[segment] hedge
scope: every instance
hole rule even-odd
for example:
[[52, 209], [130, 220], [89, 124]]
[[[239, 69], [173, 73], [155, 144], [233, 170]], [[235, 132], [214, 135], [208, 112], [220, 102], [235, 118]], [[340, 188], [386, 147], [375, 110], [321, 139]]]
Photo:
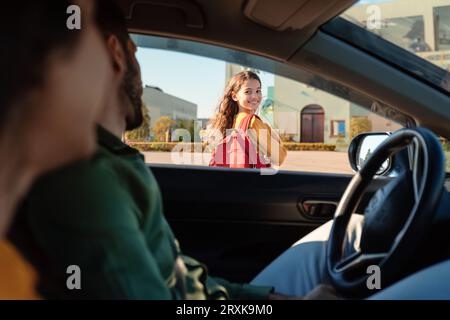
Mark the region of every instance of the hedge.
[[[205, 146], [200, 143], [191, 143], [169, 142], [130, 142], [130, 141], [126, 143], [132, 147], [137, 149], [143, 152], [150, 151], [156, 151], [167, 152], [171, 151], [176, 145], [180, 144], [184, 144], [183, 150], [189, 150], [189, 146], [192, 153], [196, 150], [200, 150], [205, 151]], [[335, 151], [336, 145], [331, 144], [317, 143], [306, 143], [286, 142], [282, 144], [287, 150], [292, 151]], [[200, 149], [199, 145], [202, 145]]]
[[183, 148], [184, 151], [189, 149], [188, 148], [190, 147], [192, 153], [195, 149], [195, 145], [200, 151], [200, 147], [197, 145], [200, 145], [202, 151], [204, 150], [204, 146], [202, 146], [202, 143], [192, 143], [170, 142], [132, 142], [128, 141], [127, 143], [128, 145], [141, 151], [142, 152], [151, 151], [155, 151], [168, 152], [172, 151], [175, 146], [180, 144]]
[[290, 142], [286, 142], [282, 144], [287, 150], [294, 151], [335, 151], [336, 147], [337, 146], [333, 144], [315, 143], [302, 143]]

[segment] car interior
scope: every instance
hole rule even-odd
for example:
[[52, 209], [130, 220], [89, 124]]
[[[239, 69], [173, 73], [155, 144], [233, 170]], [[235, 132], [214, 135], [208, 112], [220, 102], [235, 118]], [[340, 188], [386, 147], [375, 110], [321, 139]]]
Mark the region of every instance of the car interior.
[[[118, 0], [126, 15], [129, 30], [139, 46], [191, 53], [272, 72], [335, 94], [397, 121], [407, 129], [401, 133], [385, 133], [378, 149], [368, 162], [359, 164], [357, 154], [367, 135], [356, 137], [349, 149], [349, 160], [355, 174], [344, 174], [279, 171], [276, 175], [263, 176], [255, 169], [233, 169], [204, 167], [189, 165], [149, 164], [158, 181], [164, 199], [164, 211], [184, 253], [206, 264], [211, 274], [238, 282], [249, 282], [269, 263], [298, 240], [333, 217], [343, 217], [330, 236], [329, 268], [335, 285], [342, 291], [366, 298], [370, 293], [360, 289], [365, 275], [357, 268], [345, 268], [361, 257], [342, 263], [338, 254], [342, 233], [351, 212], [383, 211], [383, 217], [369, 220], [372, 225], [368, 232], [366, 263], [381, 263], [388, 274], [386, 284], [394, 283], [412, 273], [450, 258], [448, 226], [450, 222], [449, 197], [449, 173], [445, 173], [445, 158], [435, 136], [450, 138], [450, 93], [435, 83], [446, 75], [444, 71], [425, 61], [401, 65], [402, 51], [363, 30], [357, 30], [339, 15], [357, 1], [351, 0], [314, 1], [234, 0]], [[382, 172], [377, 172], [387, 158], [389, 162]], [[370, 200], [378, 196], [378, 207]], [[392, 241], [398, 244], [395, 249], [389, 248]], [[379, 251], [388, 252], [381, 257], [376, 255]], [[411, 254], [411, 249], [421, 254]], [[375, 51], [371, 46], [382, 48]]]

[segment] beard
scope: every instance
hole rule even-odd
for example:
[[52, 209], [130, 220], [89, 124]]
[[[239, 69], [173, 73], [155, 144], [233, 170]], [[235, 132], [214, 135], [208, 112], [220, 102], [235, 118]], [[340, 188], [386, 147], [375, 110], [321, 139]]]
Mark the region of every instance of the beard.
[[123, 80], [122, 85], [123, 90], [131, 105], [131, 112], [129, 112], [126, 118], [126, 130], [132, 130], [137, 128], [141, 126], [143, 122], [143, 114], [142, 109], [143, 105], [142, 100], [142, 83], [141, 83], [139, 70], [131, 63], [131, 59], [128, 59], [128, 67]]

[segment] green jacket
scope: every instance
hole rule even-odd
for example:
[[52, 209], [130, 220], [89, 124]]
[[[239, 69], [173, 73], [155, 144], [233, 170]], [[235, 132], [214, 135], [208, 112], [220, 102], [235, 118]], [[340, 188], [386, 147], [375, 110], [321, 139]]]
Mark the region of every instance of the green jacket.
[[[42, 177], [35, 185], [27, 198], [20, 215], [32, 234], [34, 248], [22, 245], [18, 246], [28, 258], [33, 256], [32, 250], [38, 250], [46, 263], [35, 263], [42, 277], [41, 292], [49, 298], [127, 299], [266, 299], [272, 288], [230, 283], [222, 279], [210, 277], [205, 266], [191, 258], [182, 255], [175, 238], [163, 214], [161, 194], [156, 179], [145, 164], [143, 155], [100, 127], [98, 133], [99, 150], [89, 161], [81, 161]], [[72, 274], [66, 274], [69, 265], [78, 265], [81, 271], [81, 289], [67, 290], [66, 280]]]

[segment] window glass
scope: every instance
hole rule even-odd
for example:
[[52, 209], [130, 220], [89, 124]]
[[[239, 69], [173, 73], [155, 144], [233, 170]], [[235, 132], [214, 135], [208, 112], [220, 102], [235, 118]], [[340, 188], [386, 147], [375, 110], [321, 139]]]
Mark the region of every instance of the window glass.
[[[226, 85], [233, 75], [244, 70], [251, 70], [261, 78], [261, 100], [257, 112], [262, 121], [272, 127], [288, 154], [279, 169], [285, 170], [352, 174], [347, 153], [348, 147], [353, 137], [363, 132], [392, 131], [399, 129], [401, 125], [378, 114], [370, 111], [370, 106], [376, 110], [377, 103], [365, 98], [354, 99], [369, 102], [369, 110], [353, 100], [342, 97], [356, 97], [349, 89], [328, 83], [325, 91], [307, 83], [299, 82], [277, 74], [250, 67], [221, 60], [157, 48], [151, 48], [149, 44], [153, 38], [156, 44], [164, 41], [159, 38], [146, 36], [134, 37], [139, 47], [137, 57], [141, 66], [142, 75], [144, 86], [145, 122], [142, 127], [126, 134], [125, 138], [128, 144], [141, 150], [149, 163], [208, 166], [212, 153], [204, 146], [211, 120], [215, 115]], [[320, 84], [319, 77], [304, 77], [312, 80], [313, 84]], [[171, 39], [171, 47], [178, 47], [184, 44], [177, 44]], [[252, 57], [248, 56], [246, 61], [251, 61]], [[233, 56], [241, 56], [237, 52]]]

